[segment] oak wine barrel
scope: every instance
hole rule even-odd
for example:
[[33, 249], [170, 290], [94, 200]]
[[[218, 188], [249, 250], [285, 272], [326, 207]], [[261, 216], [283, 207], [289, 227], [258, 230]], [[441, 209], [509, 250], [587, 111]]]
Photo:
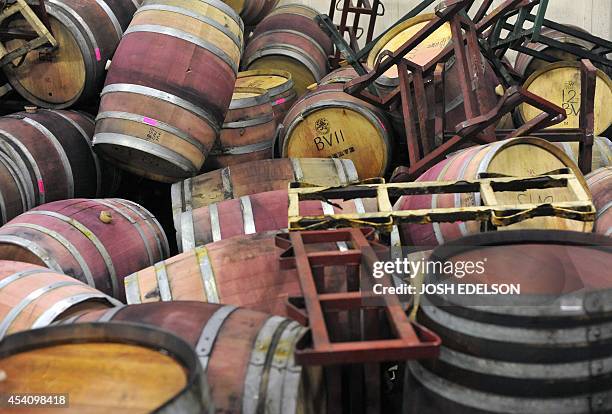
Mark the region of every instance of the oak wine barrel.
[[[547, 65], [535, 72], [525, 81], [523, 88], [565, 109], [567, 114], [566, 120], [549, 128], [578, 128], [581, 105], [581, 71], [579, 62], [558, 62]], [[595, 125], [594, 130], [595, 135], [600, 135], [612, 125], [612, 113], [606, 103], [612, 101], [612, 79], [601, 70], [597, 70], [596, 86], [594, 104]], [[542, 112], [526, 104], [521, 104], [515, 112], [517, 123], [522, 124], [539, 115]]]
[[119, 167], [141, 176], [163, 182], [175, 182], [198, 172], [218, 136], [231, 100], [243, 43], [243, 28], [241, 20], [230, 7], [218, 0], [148, 0], [136, 13], [119, 46], [111, 64], [102, 94], [100, 111], [96, 119], [96, 131], [93, 142], [95, 150], [102, 156]]
[[[194, 413], [211, 414], [215, 412], [210, 399], [210, 392], [195, 351], [186, 341], [166, 331], [133, 323], [82, 323], [84, 324], [56, 326], [14, 334], [0, 342], [0, 363], [3, 375], [2, 388], [7, 395], [32, 394], [33, 390], [46, 397], [42, 411], [70, 411], [84, 413], [103, 413], [116, 412], [172, 414], [177, 413]], [[17, 411], [23, 411], [24, 405], [13, 405]]]
[[593, 202], [597, 211], [594, 232], [608, 236], [612, 236], [612, 167], [608, 167], [598, 169], [586, 176], [587, 184], [593, 196]]
[[[61, 109], [96, 98], [106, 75], [105, 66], [112, 57], [138, 5], [130, 0], [102, 0], [96, 1], [64, 0], [50, 0], [44, 3], [49, 20], [51, 31], [59, 46], [52, 52], [33, 50], [24, 57], [22, 62], [17, 61], [3, 67], [9, 81], [14, 89], [27, 100], [41, 107]], [[9, 28], [16, 30], [32, 30], [24, 19], [20, 18], [9, 22]], [[5, 42], [8, 52], [21, 47], [27, 40], [15, 39]]]
[[255, 88], [235, 88], [231, 103], [218, 139], [209, 154], [204, 165], [204, 170], [212, 170], [247, 162], [272, 158], [272, 150], [276, 129], [276, 123], [270, 97], [265, 89]]
[[351, 160], [339, 159], [312, 159], [282, 158], [284, 159], [263, 160], [244, 163], [209, 172], [174, 184], [171, 191], [173, 215], [175, 219], [175, 226], [181, 213], [185, 211], [202, 207], [215, 203], [248, 195], [270, 191], [287, 189], [290, 182], [301, 182], [321, 186], [339, 186], [357, 182], [359, 178], [356, 170]]
[[305, 329], [295, 321], [233, 306], [194, 302], [180, 301], [139, 304], [100, 312], [90, 312], [66, 321], [78, 323], [101, 320], [114, 322], [136, 322], [161, 328], [182, 338], [195, 348], [210, 386], [212, 400], [217, 412], [237, 412], [248, 413], [265, 412], [271, 414], [325, 413], [326, 401], [320, 368], [302, 367], [295, 364], [293, 356], [295, 344]]
[[[592, 152], [592, 170], [612, 166], [612, 143], [607, 137], [594, 137]], [[563, 142], [554, 144], [562, 148], [564, 152], [568, 155], [575, 164], [578, 165], [579, 157], [579, 142]]]
[[283, 157], [302, 158], [343, 158], [352, 160], [360, 178], [364, 179], [383, 176], [390, 165], [393, 141], [390, 134], [390, 126], [384, 114], [377, 108], [344, 92], [338, 84], [330, 84], [321, 86], [301, 98], [289, 111], [283, 123], [284, 127], [280, 137], [280, 149]]
[[320, 14], [317, 10], [305, 5], [296, 3], [280, 5], [273, 9], [256, 27], [253, 33], [254, 37], [266, 31], [290, 29], [288, 30], [294, 30], [307, 35], [316, 41], [323, 49], [327, 56], [332, 56], [334, 52], [334, 44], [332, 40], [318, 24], [315, 19]]
[[[115, 169], [98, 160], [91, 147], [91, 140], [93, 133], [93, 121], [87, 114], [73, 111], [28, 108], [27, 112], [20, 112], [0, 118], [0, 150], [5, 156], [0, 157], [5, 162], [14, 182], [2, 187], [2, 195], [7, 206], [3, 209], [3, 223], [19, 214], [37, 205], [52, 201], [77, 197], [97, 197], [114, 190], [119, 175]], [[14, 188], [15, 183], [19, 189], [17, 198]]]
[[[245, 196], [235, 199], [224, 201], [182, 213], [177, 228], [177, 242], [179, 246], [179, 251], [183, 252], [194, 248], [198, 246], [239, 235], [270, 231], [279, 231], [288, 227], [288, 190], [278, 190]], [[375, 212], [377, 208], [376, 199], [357, 199], [344, 201], [338, 200], [334, 201], [340, 208], [321, 201], [306, 200], [300, 202], [300, 211], [301, 215], [346, 214], [364, 212]]]
[[[451, 181], [477, 179], [480, 173], [491, 173], [517, 177], [531, 177], [568, 167], [578, 178], [586, 190], [586, 183], [579, 169], [560, 148], [544, 140], [530, 137], [524, 137], [502, 141], [488, 145], [472, 147], [455, 154], [431, 168], [417, 179], [417, 181]], [[404, 244], [411, 243], [420, 246], [435, 246], [461, 237], [480, 232], [480, 222], [452, 222], [452, 223], [412, 224], [400, 226]], [[451, 194], [404, 196], [400, 198], [394, 207], [395, 210], [408, 210], [438, 208], [457, 208], [481, 205], [480, 193]], [[523, 203], [537, 203], [573, 201], [567, 187], [539, 190], [530, 190], [521, 193], [513, 192], [505, 192], [495, 193], [499, 203], [505, 205]], [[576, 221], [554, 217], [541, 217], [523, 221], [503, 228], [508, 229], [552, 229], [588, 232], [592, 231], [592, 223]]]
[[293, 105], [297, 99], [297, 95], [295, 91], [291, 73], [283, 70], [271, 69], [263, 69], [238, 72], [236, 83], [236, 87], [255, 88], [259, 88], [267, 90], [273, 107], [276, 124], [281, 124], [287, 112]]
[[612, 403], [608, 398], [612, 393], [612, 350], [608, 327], [612, 321], [612, 312], [608, 305], [612, 292], [612, 280], [607, 276], [612, 253], [612, 239], [596, 234], [555, 231], [532, 231], [493, 232], [470, 236], [440, 247], [433, 252], [431, 260], [447, 263], [463, 263], [486, 260], [483, 274], [458, 279], [454, 273], [443, 275], [434, 271], [425, 278], [431, 283], [454, 284], [479, 283], [489, 287], [500, 284], [520, 284], [520, 294], [506, 295], [444, 295], [428, 294], [421, 297], [418, 321], [441, 336], [442, 344], [439, 359], [409, 362], [404, 387], [404, 414], [479, 413], [515, 413], [519, 412], [573, 414], [612, 411]]
[[48, 203], [22, 214], [0, 228], [0, 259], [16, 260], [47, 267], [51, 270], [71, 276], [121, 301], [125, 300], [123, 278], [133, 272], [153, 264], [169, 256], [168, 242], [162, 228], [154, 217], [142, 207], [130, 201], [118, 199], [74, 199]]
[[283, 29], [263, 30], [249, 40], [243, 58], [242, 65], [244, 69], [253, 70], [281, 69], [291, 73], [297, 95], [301, 96], [307, 91], [307, 87], [323, 78], [328, 72], [328, 57], [322, 46], [308, 34], [301, 32], [296, 28], [289, 27]]
[[47, 268], [20, 262], [0, 260], [0, 340], [9, 334], [20, 331], [44, 327], [54, 322], [69, 317], [75, 313], [88, 310], [105, 309], [120, 305], [120, 302], [85, 284], [68, 276], [51, 271]]
[[[527, 54], [519, 52], [517, 55], [514, 66], [515, 71], [523, 77], [523, 79], [527, 79], [530, 75], [551, 63]], [[568, 34], [563, 33], [551, 28], [542, 27], [541, 31], [541, 35], [570, 46], [586, 50], [590, 50], [594, 47], [593, 43], [584, 40]], [[543, 53], [564, 62], [580, 60], [577, 56], [570, 53], [543, 43], [524, 42], [523, 46], [532, 50]], [[569, 25], [574, 29], [588, 33], [579, 27]]]
[[[246, 26], [257, 27], [263, 19], [276, 7], [280, 0], [240, 0], [239, 2], [243, 3], [242, 9], [239, 13], [241, 18]], [[232, 3], [237, 0], [231, 0]]]
[[127, 304], [183, 300], [230, 304], [276, 315], [286, 316], [286, 301], [288, 296], [301, 296], [301, 290], [295, 269], [281, 270], [279, 258], [283, 250], [275, 245], [276, 232], [267, 232], [249, 235], [238, 236], [201, 246], [137, 272], [125, 278]]

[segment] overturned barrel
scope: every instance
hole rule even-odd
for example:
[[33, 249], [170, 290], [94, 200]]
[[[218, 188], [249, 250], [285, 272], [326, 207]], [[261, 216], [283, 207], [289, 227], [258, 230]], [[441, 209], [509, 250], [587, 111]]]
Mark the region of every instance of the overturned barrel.
[[116, 322], [136, 322], [161, 328], [184, 339], [195, 348], [210, 386], [213, 404], [217, 412], [264, 412], [277, 414], [318, 413], [324, 412], [326, 400], [322, 382], [322, 374], [319, 368], [302, 367], [294, 363], [295, 342], [303, 335], [305, 328], [292, 320], [232, 306], [183, 301], [133, 305], [100, 312], [90, 312], [66, 321], [78, 323], [102, 320]]
[[[525, 81], [523, 88], [562, 108], [566, 111], [567, 117], [564, 121], [549, 128], [578, 128], [579, 124], [581, 105], [581, 64], [577, 62], [558, 62], [547, 65], [535, 72]], [[595, 135], [600, 135], [612, 125], [612, 113], [606, 103], [612, 101], [612, 79], [601, 70], [597, 70], [595, 95], [594, 100], [594, 116], [595, 120], [594, 131]], [[518, 124], [522, 124], [533, 119], [541, 113], [541, 111], [527, 104], [521, 104], [515, 112]]]
[[589, 188], [593, 197], [593, 203], [597, 211], [594, 232], [608, 236], [612, 236], [612, 167], [606, 167], [594, 171], [585, 177]]
[[272, 158], [272, 150], [276, 129], [276, 122], [274, 116], [274, 111], [267, 90], [258, 88], [235, 88], [231, 103], [218, 139], [209, 154], [204, 167], [207, 171], [247, 162]]
[[196, 353], [186, 341], [165, 331], [136, 324], [126, 324], [91, 323], [75, 325], [55, 326], [14, 334], [0, 342], [0, 363], [3, 375], [2, 388], [5, 393], [30, 395], [33, 388], [45, 402], [36, 405], [52, 406], [54, 410], [68, 407], [73, 412], [102, 413], [128, 411], [134, 413], [214, 413], [208, 386]]
[[[187, 251], [197, 246], [239, 235], [270, 231], [276, 231], [288, 228], [288, 209], [289, 203], [287, 189], [250, 195], [231, 200], [224, 201], [182, 213], [176, 227], [177, 233], [177, 241], [180, 251]], [[377, 210], [376, 199], [355, 199], [344, 201], [334, 201], [336, 206], [322, 201], [306, 200], [300, 202], [300, 212], [304, 215], [343, 214], [373, 212]]]
[[122, 301], [125, 299], [123, 277], [166, 258], [169, 254], [167, 240], [162, 228], [154, 217], [146, 210], [140, 206], [127, 200], [115, 199], [73, 199], [45, 204], [19, 216], [0, 228], [0, 258], [21, 261], [47, 267], [57, 272], [66, 274]]
[[458, 277], [456, 270], [444, 275], [432, 269], [425, 281], [444, 280], [447, 286], [479, 286], [492, 292], [495, 286], [501, 293], [503, 286], [518, 286], [521, 293], [472, 295], [446, 294], [429, 294], [422, 297], [418, 321], [441, 336], [443, 345], [438, 360], [409, 362], [404, 390], [404, 414], [479, 413], [510, 413], [525, 412], [581, 414], [610, 411], [612, 407], [609, 397], [612, 392], [612, 371], [608, 363], [612, 357], [611, 338], [607, 328], [612, 320], [609, 304], [612, 282], [607, 276], [612, 251], [612, 239], [595, 234], [553, 231], [504, 231], [470, 236], [440, 247], [433, 252], [430, 260], [452, 264], [457, 270], [459, 263], [484, 262], [482, 274]]
[[230, 7], [218, 0], [168, 1], [149, 1], [139, 9], [124, 36], [112, 62], [102, 94], [100, 111], [96, 119], [96, 132], [93, 140], [95, 151], [119, 167], [141, 176], [164, 182], [172, 182], [197, 174], [217, 137], [230, 104], [241, 54], [243, 29], [241, 20]]
[[352, 161], [341, 159], [312, 159], [284, 158], [247, 162], [206, 173], [174, 184], [171, 191], [173, 215], [176, 224], [181, 213], [185, 211], [195, 209], [226, 200], [263, 192], [287, 189], [290, 182], [301, 182], [319, 186], [339, 186], [357, 182], [359, 178]]
[[120, 302], [85, 284], [68, 276], [51, 271], [47, 268], [20, 262], [0, 260], [0, 340], [9, 334], [20, 331], [44, 327], [56, 321], [67, 318], [78, 312], [101, 309], [107, 309], [121, 304]]
[[286, 71], [274, 69], [264, 69], [260, 70], [254, 70], [239, 72], [236, 82], [236, 88], [259, 88], [267, 90], [273, 109], [275, 118], [277, 125], [281, 124], [287, 112], [293, 105], [297, 99], [297, 95], [294, 89], [294, 84], [291, 73]]
[[[6, 75], [13, 88], [27, 100], [41, 107], [61, 109], [96, 98], [106, 75], [105, 68], [107, 61], [112, 58], [122, 36], [138, 6], [132, 1], [101, 0], [84, 2], [77, 0], [61, 0], [44, 3], [51, 31], [58, 43], [58, 47], [50, 51], [33, 50], [24, 57], [22, 62], [14, 62], [3, 67]], [[9, 28], [15, 30], [32, 30], [24, 19], [16, 19], [7, 24]], [[23, 46], [27, 41], [23, 39], [14, 39], [5, 43], [9, 52]]]
[[[502, 141], [492, 144], [468, 148], [439, 163], [420, 176], [416, 181], [451, 181], [477, 179], [482, 172], [496, 175], [520, 177], [531, 177], [566, 168], [576, 175], [585, 189], [586, 183], [579, 169], [559, 147], [538, 138], [525, 137]], [[450, 223], [414, 224], [402, 225], [401, 232], [405, 243], [411, 243], [421, 246], [435, 246], [461, 237], [480, 232], [480, 222], [452, 222]], [[442, 208], [458, 208], [481, 205], [481, 198], [479, 193], [450, 194], [442, 194], [407, 196], [401, 197], [393, 208], [397, 210], [408, 210]], [[572, 193], [565, 187], [540, 190], [529, 190], [525, 192], [505, 192], [497, 194], [497, 201], [505, 205], [573, 201], [571, 197]], [[567, 230], [587, 232], [592, 231], [592, 224], [555, 217], [541, 217], [527, 220], [507, 227], [511, 229], [522, 229], [529, 228]]]

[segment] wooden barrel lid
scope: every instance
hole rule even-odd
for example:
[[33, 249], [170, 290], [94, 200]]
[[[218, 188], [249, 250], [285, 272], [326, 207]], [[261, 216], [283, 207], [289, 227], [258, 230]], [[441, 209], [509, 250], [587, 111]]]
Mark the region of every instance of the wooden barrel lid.
[[[430, 22], [434, 18], [434, 14], [423, 14], [407, 20], [395, 27], [379, 40], [370, 53], [367, 60], [367, 66], [373, 68], [380, 54], [384, 51], [388, 50], [394, 52]], [[406, 55], [406, 58], [422, 66], [428, 63], [446, 48], [451, 43], [452, 39], [450, 23], [446, 23], [438, 29]], [[389, 78], [394, 79], [398, 78], [397, 66], [394, 66], [384, 74]]]
[[[533, 93], [565, 109], [568, 116], [565, 121], [550, 128], [578, 128], [579, 124], [581, 85], [580, 62], [557, 62], [546, 66], [533, 74], [525, 81], [524, 88]], [[612, 125], [612, 113], [606, 105], [612, 101], [612, 80], [602, 71], [598, 69], [597, 74], [595, 98], [595, 134], [600, 135]], [[539, 115], [541, 111], [527, 104], [523, 104], [519, 106], [519, 115], [525, 123]]]
[[266, 89], [270, 94], [272, 96], [280, 94], [290, 90], [293, 86], [292, 76], [290, 72], [281, 70], [269, 69], [263, 69], [261, 70], [252, 70], [240, 72], [238, 74], [236, 83], [236, 87], [259, 88]]
[[119, 323], [88, 323], [82, 324], [57, 326], [17, 333], [4, 339], [0, 345], [0, 364], [4, 378], [0, 383], [3, 393], [12, 394], [32, 393], [43, 394], [65, 394], [68, 400], [66, 405], [77, 412], [100, 413], [127, 411], [133, 413], [208, 412], [208, 391], [198, 358], [193, 349], [182, 339], [165, 331], [136, 324]]

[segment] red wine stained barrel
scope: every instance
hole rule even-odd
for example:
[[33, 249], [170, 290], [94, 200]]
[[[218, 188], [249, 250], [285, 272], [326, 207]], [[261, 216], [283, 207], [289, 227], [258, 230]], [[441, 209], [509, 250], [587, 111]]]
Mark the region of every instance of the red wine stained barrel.
[[467, 414], [554, 413], [581, 414], [612, 411], [612, 402], [604, 398], [612, 393], [612, 368], [602, 361], [609, 361], [612, 357], [608, 327], [612, 321], [610, 298], [612, 294], [612, 280], [609, 276], [612, 250], [612, 238], [590, 233], [532, 230], [491, 232], [470, 236], [438, 247], [432, 254], [431, 261], [453, 264], [455, 270], [461, 264], [486, 260], [482, 273], [459, 278], [457, 271], [446, 275], [434, 272], [426, 275], [425, 283], [451, 288], [455, 285], [478, 283], [489, 288], [511, 284], [520, 286], [520, 294], [443, 295], [432, 294], [422, 295], [417, 321], [442, 337], [440, 356], [436, 359], [409, 362], [404, 387], [404, 414], [440, 413]]
[[27, 262], [47, 267], [57, 272], [64, 273], [122, 301], [125, 300], [123, 277], [166, 258], [169, 254], [167, 240], [161, 227], [155, 218], [141, 206], [126, 200], [116, 199], [73, 199], [45, 204], [19, 216], [0, 228], [0, 258]]
[[97, 152], [121, 168], [141, 176], [164, 182], [174, 182], [193, 175], [200, 170], [219, 133], [231, 100], [242, 49], [243, 23], [231, 8], [218, 0], [186, 1], [168, 2], [150, 0], [136, 13], [117, 50], [108, 74], [97, 119], [94, 146]]
[[[127, 303], [132, 304], [165, 301], [190, 300], [217, 303], [231, 304], [267, 313], [286, 316], [286, 301], [288, 296], [301, 296], [301, 291], [296, 270], [280, 270], [279, 256], [284, 251], [275, 245], [276, 231], [249, 235], [237, 236], [191, 250], [139, 271], [125, 278], [125, 284]], [[243, 277], [248, 274], [248, 278]]]
[[273, 109], [268, 92], [264, 89], [254, 88], [235, 88], [232, 100], [219, 137], [209, 155], [204, 167], [207, 171], [247, 162], [272, 158], [272, 148], [276, 130], [276, 123]]
[[[179, 225], [177, 229], [177, 241], [180, 251], [186, 251], [201, 245], [239, 235], [286, 229], [288, 225], [288, 190], [278, 190], [246, 196], [209, 205], [209, 206], [187, 211], [181, 214]], [[376, 201], [372, 199], [356, 199], [345, 201], [335, 201], [342, 209], [333, 206], [324, 202], [308, 200], [300, 202], [300, 211], [301, 215], [345, 214], [376, 211]]]
[[[102, 0], [96, 1], [66, 0], [45, 2], [52, 33], [60, 46], [43, 57], [37, 49], [29, 53], [22, 64], [15, 66], [8, 64], [3, 68], [13, 88], [29, 101], [41, 107], [54, 108], [65, 108], [97, 97], [106, 75], [105, 67], [108, 60], [112, 58], [122, 36], [138, 6], [132, 0]], [[8, 26], [13, 29], [32, 30], [24, 19], [11, 20]], [[12, 40], [5, 43], [9, 52], [23, 45], [26, 40]]]
[[291, 29], [266, 30], [251, 38], [245, 50], [242, 65], [245, 69], [251, 70], [256, 69], [281, 69], [290, 72], [294, 82], [296, 93], [300, 96], [306, 92], [308, 86], [318, 81], [328, 73], [328, 61], [326, 52], [317, 41], [308, 35], [293, 28]]
[[4, 221], [13, 218], [15, 212], [22, 212], [36, 205], [52, 201], [77, 197], [96, 197], [107, 191], [111, 190], [108, 184], [113, 182], [115, 178], [114, 168], [106, 168], [92, 151], [91, 140], [93, 133], [93, 122], [88, 115], [73, 111], [34, 109], [29, 112], [21, 112], [0, 118], [0, 149], [13, 163], [12, 167], [18, 171], [18, 180], [22, 182], [25, 191], [22, 198], [25, 209], [16, 209], [4, 216]]
[[68, 276], [51, 271], [47, 268], [26, 263], [0, 260], [0, 340], [9, 334], [19, 331], [44, 327], [55, 321], [64, 319], [78, 312], [109, 308], [120, 305], [120, 302], [85, 284]]
[[[419, 177], [416, 181], [449, 181], [477, 179], [480, 173], [491, 173], [519, 177], [530, 177], [569, 167], [586, 189], [586, 183], [579, 169], [559, 147], [537, 138], [526, 137], [501, 141], [497, 143], [469, 148], [450, 157], [436, 165]], [[480, 232], [480, 222], [453, 222], [452, 223], [412, 224], [402, 226], [401, 230], [404, 243], [412, 243], [419, 246], [435, 246], [461, 237]], [[480, 194], [466, 193], [464, 194], [449, 194], [406, 196], [401, 197], [395, 205], [394, 210], [409, 210], [439, 208], [457, 208], [480, 205]], [[566, 188], [555, 188], [543, 190], [530, 190], [521, 193], [513, 192], [496, 193], [498, 202], [505, 205], [523, 203], [541, 203], [558, 201], [574, 201]], [[592, 231], [592, 223], [586, 223], [553, 217], [541, 217], [527, 220], [507, 227], [506, 229], [523, 229], [527, 228], [569, 230], [587, 232]]]
[[253, 35], [256, 36], [266, 31], [281, 30], [294, 30], [307, 35], [316, 41], [323, 49], [328, 56], [333, 55], [334, 49], [334, 45], [331, 39], [319, 26], [315, 19], [319, 12], [313, 8], [300, 4], [287, 4], [277, 7], [260, 22], [254, 30]]
[[598, 169], [594, 171], [586, 177], [588, 187], [591, 191], [593, 198], [593, 202], [597, 211], [597, 215], [594, 232], [608, 236], [612, 236], [612, 167]]
[[257, 88], [267, 89], [274, 112], [274, 116], [277, 124], [281, 124], [287, 112], [293, 105], [297, 99], [297, 95], [294, 89], [294, 83], [290, 72], [273, 69], [265, 69], [261, 70], [255, 70], [239, 72], [236, 82], [236, 87]]
[[75, 323], [95, 321], [132, 322], [159, 327], [182, 338], [195, 348], [210, 386], [212, 399], [217, 412], [232, 413], [251, 413], [262, 412], [280, 414], [304, 414], [325, 413], [326, 401], [320, 368], [303, 368], [295, 364], [293, 354], [296, 342], [306, 329], [296, 322], [285, 318], [236, 307], [196, 302], [163, 302], [127, 306], [106, 311], [90, 312], [66, 321]]
[[280, 0], [242, 0], [243, 6], [241, 11], [239, 12], [242, 19], [247, 26], [256, 26], [275, 8], [279, 1]]

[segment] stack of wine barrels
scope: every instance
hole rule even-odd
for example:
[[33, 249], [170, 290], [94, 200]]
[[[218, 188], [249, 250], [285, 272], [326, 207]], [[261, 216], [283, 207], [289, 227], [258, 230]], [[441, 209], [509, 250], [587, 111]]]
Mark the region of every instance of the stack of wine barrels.
[[180, 1], [171, 5], [162, 0], [151, 0], [138, 9], [115, 54], [107, 76], [96, 124], [94, 147], [104, 158], [135, 174], [162, 182], [174, 182], [193, 175], [199, 171], [218, 136], [231, 100], [243, 46], [243, 23], [230, 7], [218, 0], [209, 0], [194, 2]]
[[[581, 71], [579, 62], [564, 61], [549, 64], [534, 72], [524, 81], [523, 88], [564, 109], [568, 119], [550, 128], [578, 128], [581, 108]], [[594, 131], [595, 135], [601, 135], [612, 126], [612, 113], [606, 103], [612, 101], [612, 79], [601, 70], [597, 70], [596, 85], [594, 104], [594, 114], [595, 120]], [[515, 112], [517, 124], [522, 124], [538, 116], [541, 111], [527, 104], [521, 104]]]
[[258, 25], [247, 45], [242, 64], [244, 68], [253, 69], [282, 69], [291, 73], [297, 94], [301, 96], [306, 91], [308, 86], [319, 81], [328, 73], [328, 57], [333, 51], [333, 45], [330, 39], [322, 30], [314, 20], [318, 12], [306, 6], [295, 4], [278, 7]]
[[261, 70], [254, 70], [239, 72], [236, 82], [236, 88], [259, 88], [267, 90], [269, 95], [277, 125], [281, 124], [287, 112], [293, 105], [298, 97], [295, 91], [291, 73], [286, 71], [274, 69], [263, 69]]
[[[210, 392], [196, 352], [186, 341], [172, 334], [153, 327], [130, 324], [91, 323], [75, 325], [56, 326], [14, 334], [0, 342], [0, 364], [2, 368], [2, 390], [14, 398], [7, 403], [22, 412], [24, 406], [44, 406], [54, 410], [68, 409], [75, 412], [99, 413], [116, 412], [196, 413], [211, 414], [215, 412], [210, 396]], [[37, 391], [36, 400], [32, 394], [33, 389]]]
[[97, 197], [113, 192], [116, 188], [119, 176], [118, 171], [100, 162], [90, 146], [94, 125], [92, 119], [84, 113], [74, 111], [50, 110], [28, 108], [28, 112], [20, 112], [0, 118], [0, 183], [0, 208], [3, 223], [37, 205], [52, 201], [78, 197]]
[[587, 183], [593, 197], [593, 202], [597, 211], [594, 232], [608, 236], [612, 236], [612, 167], [606, 167], [594, 171], [586, 177]]
[[[609, 305], [612, 283], [608, 276], [612, 250], [612, 239], [599, 235], [569, 232], [541, 231], [507, 231], [471, 236], [440, 247], [434, 251], [430, 259], [450, 263], [486, 260], [483, 274], [477, 277], [479, 283], [489, 286], [497, 284], [512, 284], [520, 286], [520, 295], [427, 295], [422, 298], [418, 321], [441, 336], [443, 343], [438, 360], [409, 362], [404, 389], [404, 414], [479, 413], [564, 413], [581, 414], [612, 411], [612, 371], [609, 362], [612, 357], [608, 327], [612, 321], [612, 315]], [[435, 272], [427, 275], [426, 281], [455, 285], [475, 282], [451, 274], [446, 277]]]
[[306, 330], [296, 322], [288, 319], [233, 306], [184, 301], [139, 304], [105, 311], [87, 312], [63, 323], [77, 323], [101, 321], [110, 321], [114, 323], [135, 322], [163, 329], [182, 338], [195, 348], [210, 386], [212, 401], [217, 412], [263, 412], [279, 414], [316, 413], [324, 412], [326, 401], [321, 369], [317, 367], [302, 367], [295, 364], [293, 355], [296, 342]]
[[[541, 139], [525, 137], [507, 140], [483, 146], [472, 147], [453, 155], [436, 165], [419, 177], [416, 181], [455, 181], [475, 179], [482, 173], [487, 173], [506, 176], [525, 177], [535, 176], [568, 167], [588, 191], [587, 185], [579, 169], [560, 148]], [[451, 223], [413, 224], [401, 226], [403, 243], [421, 246], [435, 246], [461, 237], [480, 232], [480, 222], [452, 222]], [[480, 193], [465, 193], [463, 194], [441, 194], [409, 196], [402, 196], [394, 206], [394, 210], [408, 210], [442, 208], [457, 208], [481, 205]], [[496, 193], [497, 201], [504, 205], [508, 205], [572, 201], [571, 192], [565, 187], [540, 190], [529, 190], [525, 192], [508, 192]], [[528, 220], [506, 227], [512, 229], [539, 228], [588, 232], [592, 231], [592, 223], [575, 221], [556, 217], [543, 217]]]
[[[116, 1], [101, 0], [97, 1], [59, 0], [45, 3], [51, 31], [59, 45], [55, 50], [40, 52], [36, 50], [27, 54], [19, 64], [2, 66], [13, 88], [27, 100], [40, 107], [61, 109], [80, 103], [86, 103], [97, 96], [104, 80], [107, 61], [112, 58], [115, 51], [138, 6], [132, 0]], [[7, 25], [14, 30], [32, 30], [24, 19], [14, 19]], [[5, 43], [9, 51], [22, 47], [27, 40], [15, 39]]]
[[123, 278], [134, 272], [169, 257], [168, 243], [165, 234], [156, 219], [144, 208], [130, 201], [118, 199], [73, 199], [45, 204], [19, 216], [0, 228], [0, 259], [21, 261], [47, 267], [59, 273], [64, 273], [122, 301], [125, 301]]
[[7, 335], [20, 331], [44, 327], [56, 321], [68, 318], [76, 313], [91, 310], [106, 309], [121, 305], [118, 301], [91, 287], [78, 280], [62, 274], [57, 273], [47, 268], [22, 262], [0, 260], [0, 341]]
[[235, 89], [229, 109], [219, 137], [209, 155], [204, 166], [208, 170], [217, 169], [245, 162], [272, 158], [272, 149], [276, 128], [276, 122], [274, 116], [274, 111], [267, 90], [258, 88], [244, 88], [240, 87]]
[[345, 185], [359, 181], [359, 177], [352, 161], [337, 159], [285, 159], [279, 159], [248, 162], [203, 174], [174, 184], [171, 192], [173, 213], [176, 227], [180, 222], [180, 213], [223, 201], [263, 192], [287, 189], [290, 182], [301, 182], [319, 186], [336, 186]]

